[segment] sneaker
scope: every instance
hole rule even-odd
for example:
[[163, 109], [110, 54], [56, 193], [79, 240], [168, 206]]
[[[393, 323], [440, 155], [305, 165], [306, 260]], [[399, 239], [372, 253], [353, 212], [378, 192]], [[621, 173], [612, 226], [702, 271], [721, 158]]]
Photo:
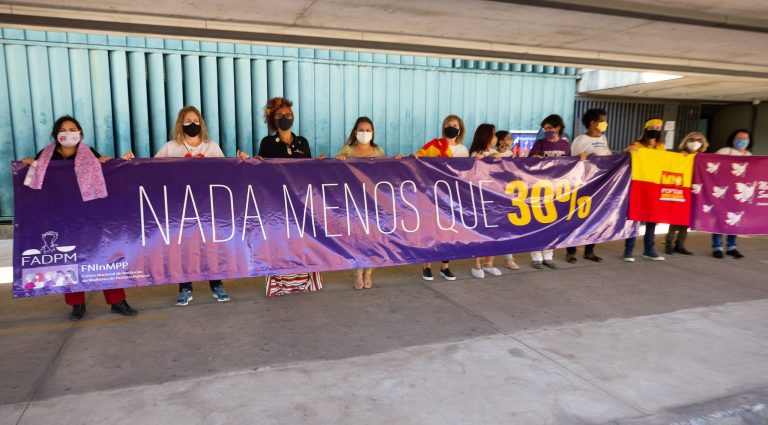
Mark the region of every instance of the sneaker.
[[674, 252], [673, 247], [671, 243], [666, 243], [665, 246], [665, 254], [669, 255], [673, 255]]
[[584, 259], [585, 259], [597, 262], [602, 262], [603, 260], [602, 258], [593, 253], [589, 253], [591, 254], [586, 254], [584, 255]]
[[188, 305], [189, 302], [193, 300], [192, 291], [191, 291], [187, 289], [183, 289], [179, 294], [179, 296], [175, 303], [176, 306], [184, 306]]
[[472, 268], [471, 271], [471, 275], [476, 278], [484, 278], [485, 276], [485, 274], [483, 270], [482, 269], [478, 270], [479, 269]]
[[676, 254], [677, 253], [685, 255], [694, 255], [693, 252], [688, 251], [683, 245], [678, 245], [680, 244], [676, 245], [675, 246], [673, 250]]
[[500, 276], [503, 274], [502, 273], [498, 268], [494, 267], [490, 267], [484, 266], [482, 269], [482, 271], [489, 274], [493, 276]]
[[125, 316], [134, 316], [138, 314], [138, 311], [130, 307], [130, 305], [124, 300], [123, 300], [111, 306], [111, 313], [115, 314], [119, 314]]
[[644, 253], [642, 257], [653, 261], [664, 261], [666, 257], [660, 256], [655, 252], [651, 252], [649, 253]]
[[714, 250], [713, 253], [713, 257], [719, 259], [720, 259], [724, 258], [724, 254], [723, 251], [719, 250]]
[[733, 257], [736, 259], [740, 259], [744, 257], [744, 255], [740, 253], [737, 249], [734, 248], [734, 249], [726, 251], [726, 255], [728, 255]]
[[631, 256], [624, 256], [623, 259], [626, 262], [635, 262], [635, 258]]
[[509, 269], [513, 270], [517, 270], [520, 268], [518, 264], [513, 260], [509, 259], [508, 258], [505, 262], [504, 266]]
[[224, 287], [220, 285], [215, 287], [214, 287], [212, 291], [213, 291], [212, 295], [214, 299], [215, 299], [219, 302], [225, 302], [230, 301], [230, 298], [223, 288]]
[[74, 321], [78, 321], [82, 319], [83, 318], [86, 311], [86, 306], [87, 305], [83, 304], [72, 305], [72, 311], [69, 315], [69, 320]]
[[533, 268], [538, 269], [543, 269], [543, 265], [542, 261], [533, 261], [532, 264]]
[[433, 281], [434, 279], [431, 269], [432, 268], [423, 268], [422, 273], [422, 279], [426, 281]]
[[440, 276], [444, 278], [445, 280], [452, 281], [456, 280], [456, 276], [453, 274], [449, 268], [444, 268], [440, 270]]
[[553, 260], [544, 260], [543, 263], [543, 265], [553, 269], [558, 269], [558, 267]]
[[578, 261], [577, 258], [575, 254], [567, 254], [566, 258], [566, 262], [572, 264], [576, 263]]

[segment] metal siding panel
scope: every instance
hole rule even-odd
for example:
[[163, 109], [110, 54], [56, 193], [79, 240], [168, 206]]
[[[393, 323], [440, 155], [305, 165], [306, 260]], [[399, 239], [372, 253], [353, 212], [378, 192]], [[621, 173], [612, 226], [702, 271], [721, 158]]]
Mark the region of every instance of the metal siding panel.
[[[34, 129], [30, 124], [33, 120], [26, 47], [22, 45], [5, 45], [6, 69], [7, 73], [13, 136], [16, 158], [34, 157], [37, 151], [34, 141]], [[9, 33], [4, 32], [7, 38]]]
[[422, 144], [434, 138], [442, 137], [442, 131], [441, 126], [444, 116], [438, 116], [438, 72], [433, 70], [428, 70], [426, 73], [426, 93], [425, 98], [426, 118], [423, 123], [425, 130], [425, 137]]
[[[201, 58], [201, 97], [202, 107], [201, 112], [204, 118], [209, 135], [210, 140], [217, 142], [221, 145], [221, 138], [219, 114], [218, 70], [217, 58], [214, 56], [205, 56]], [[174, 114], [177, 113], [180, 108], [177, 108]]]
[[47, 48], [42, 46], [29, 46], [27, 49], [27, 56], [29, 71], [29, 79], [32, 109], [35, 146], [38, 150], [48, 145], [51, 141], [50, 131], [55, 119], [53, 116], [53, 109], [51, 95], [50, 76], [47, 52]]
[[153, 156], [165, 143], [170, 138], [168, 130], [166, 118], [167, 114], [166, 108], [165, 87], [164, 59], [162, 53], [149, 53], [147, 56], [149, 89], [150, 127], [150, 151], [147, 156]]
[[343, 144], [346, 137], [346, 129], [344, 123], [344, 102], [342, 94], [343, 86], [343, 70], [341, 65], [334, 64], [330, 66], [329, 74], [330, 78], [330, 136], [329, 140], [318, 144], [317, 152], [313, 152], [314, 156], [322, 154], [331, 155], [332, 149], [337, 149]]
[[311, 143], [315, 142], [316, 138], [316, 111], [315, 106], [316, 98], [314, 77], [315, 79], [315, 64], [311, 62], [299, 62], [298, 66], [299, 84], [299, 93], [300, 101], [298, 105], [298, 113], [302, 118], [299, 130], [299, 134], [306, 138]]
[[251, 67], [250, 59], [244, 58], [237, 58], [235, 61], [235, 92], [237, 127], [237, 149], [250, 154], [253, 146], [252, 98], [251, 97], [252, 92], [251, 81]]
[[282, 60], [268, 60], [267, 63], [268, 74], [267, 72], [268, 82], [268, 97], [271, 98], [284, 96], [283, 75], [283, 71]]
[[386, 106], [386, 122], [385, 120], [386, 136], [385, 143], [381, 144], [385, 150], [397, 150], [399, 145], [400, 129], [400, 115], [399, 111], [401, 107], [399, 100], [400, 85], [399, 76], [399, 70], [395, 68], [387, 68], [386, 98], [385, 100]]
[[315, 76], [314, 80], [315, 88], [316, 133], [315, 140], [309, 140], [312, 147], [312, 154], [317, 155], [321, 150], [330, 151], [330, 134], [331, 121], [330, 100], [331, 96], [330, 87], [330, 65], [319, 63], [315, 65]]
[[511, 80], [513, 77], [508, 74], [501, 74], [499, 81], [499, 86], [497, 94], [498, 113], [497, 130], [506, 130], [510, 129], [511, 117], [511, 100], [509, 96], [511, 84]]
[[476, 114], [473, 122], [468, 123], [466, 144], [470, 145], [476, 128], [482, 123], [487, 122], [489, 115], [487, 94], [489, 85], [488, 83], [489, 77], [487, 73], [478, 73], [476, 78], [474, 102]]
[[[300, 101], [299, 96], [298, 69], [298, 63], [292, 60], [283, 62], [283, 95], [294, 102]], [[298, 114], [294, 114], [294, 127], [295, 131], [301, 128], [301, 116]]]
[[69, 55], [70, 75], [73, 113], [80, 123], [86, 136], [89, 140], [93, 140], [95, 136], [94, 117], [94, 109], [95, 103], [92, 96], [90, 70], [90, 60], [88, 51], [84, 49], [69, 49]]
[[113, 117], [115, 132], [115, 143], [106, 143], [106, 141], [97, 140], [98, 150], [103, 155], [115, 156], [115, 152], [124, 153], [131, 149], [131, 112], [128, 82], [128, 74], [126, 53], [123, 51], [110, 51], [109, 56], [111, 78]]
[[373, 68], [368, 65], [363, 65], [359, 67], [358, 95], [359, 99], [358, 104], [358, 113], [362, 116], [372, 117], [373, 112], [373, 82], [372, 78]]
[[[114, 133], [112, 96], [110, 76], [110, 70], [109, 55], [107, 51], [103, 50], [89, 50], [90, 60], [90, 72], [93, 104], [94, 124], [94, 132], [91, 136], [94, 141], [93, 145], [100, 153], [105, 154], [102, 150], [107, 148], [114, 152], [114, 143], [115, 137]], [[86, 134], [86, 138], [90, 137]]]
[[461, 73], [463, 86], [462, 99], [459, 105], [451, 105], [456, 108], [455, 113], [463, 119], [468, 132], [470, 127], [475, 121], [476, 113], [474, 100], [476, 95], [476, 79], [477, 73]]
[[450, 114], [460, 114], [460, 112], [456, 110], [459, 105], [453, 105], [451, 102], [451, 73], [444, 71], [437, 71], [438, 78], [437, 83], [437, 98], [436, 96], [437, 103], [438, 117], [444, 117]]
[[219, 57], [218, 62], [219, 102], [220, 138], [221, 136], [220, 145], [226, 157], [234, 157], [237, 145], [236, 135], [234, 81], [234, 62], [232, 57]]
[[387, 102], [387, 81], [386, 68], [377, 66], [372, 69], [373, 89], [373, 111], [370, 117], [374, 123], [378, 123], [379, 129], [379, 143], [386, 144], [387, 140], [386, 106]]
[[132, 149], [138, 157], [150, 157], [149, 112], [147, 90], [146, 59], [144, 52], [128, 52], [129, 71], [130, 111], [132, 135], [127, 146], [120, 144], [116, 155], [121, 155]]
[[48, 55], [50, 70], [51, 96], [52, 96], [53, 116], [56, 117], [67, 114], [72, 116], [73, 112], [69, 56], [67, 48], [55, 47], [50, 47], [48, 50]]
[[488, 108], [487, 116], [488, 122], [498, 127], [500, 113], [499, 108], [499, 94], [500, 78], [499, 74], [494, 73], [489, 75], [488, 80], [488, 85], [486, 97], [486, 104]]
[[201, 98], [200, 69], [199, 55], [186, 55], [182, 57], [183, 77], [183, 97], [185, 106], [194, 106], [199, 109], [202, 109]]
[[344, 78], [343, 81], [344, 89], [343, 87], [344, 119], [344, 128], [350, 132], [355, 122], [360, 115], [359, 106], [359, 75], [358, 66], [354, 65], [345, 65], [343, 69]]
[[519, 75], [516, 74], [511, 76], [509, 95], [510, 109], [509, 116], [510, 114], [510, 121], [508, 126], [510, 130], [517, 130], [524, 129], [522, 121], [522, 104], [523, 78]]
[[262, 138], [267, 136], [269, 132], [266, 125], [263, 120], [263, 109], [266, 104], [268, 99], [267, 72], [267, 61], [263, 59], [252, 60], [252, 80], [251, 84], [253, 95], [252, 95], [255, 132], [256, 131], [253, 149], [253, 155], [257, 155], [259, 147], [258, 144]]
[[0, 188], [4, 188], [0, 192], [0, 217], [9, 217], [13, 216], [13, 190], [8, 190], [13, 184], [11, 169], [11, 161], [17, 159], [15, 155], [10, 96], [6, 67], [5, 51], [0, 44], [0, 133], [7, 136], [0, 138]]
[[413, 116], [413, 70], [404, 69], [400, 71], [400, 81], [399, 106], [398, 110], [399, 114], [399, 132], [398, 143], [395, 145], [389, 144], [388, 149], [384, 151], [388, 156], [393, 156], [398, 153], [410, 153], [413, 142], [413, 128], [412, 124]]
[[427, 120], [426, 101], [426, 71], [422, 69], [417, 69], [414, 71], [413, 84], [413, 118], [411, 124], [413, 131], [412, 138], [410, 142], [410, 146], [404, 146], [402, 154], [406, 154], [416, 152], [425, 142], [428, 138], [427, 132], [425, 126]]
[[166, 82], [167, 128], [171, 130], [174, 128], [176, 119], [178, 113], [184, 105], [182, 84], [183, 78], [182, 63], [181, 56], [177, 54], [167, 54], [165, 57], [165, 66]]

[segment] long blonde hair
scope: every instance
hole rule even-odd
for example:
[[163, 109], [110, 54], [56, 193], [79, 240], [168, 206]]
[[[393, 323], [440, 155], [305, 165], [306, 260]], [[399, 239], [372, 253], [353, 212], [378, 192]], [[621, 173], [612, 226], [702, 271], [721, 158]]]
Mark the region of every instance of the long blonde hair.
[[179, 112], [175, 123], [172, 135], [174, 141], [180, 144], [184, 143], [183, 121], [186, 114], [193, 111], [197, 116], [199, 120], [201, 129], [199, 135], [202, 142], [207, 142], [209, 141], [207, 128], [200, 112], [195, 106], [184, 106]]

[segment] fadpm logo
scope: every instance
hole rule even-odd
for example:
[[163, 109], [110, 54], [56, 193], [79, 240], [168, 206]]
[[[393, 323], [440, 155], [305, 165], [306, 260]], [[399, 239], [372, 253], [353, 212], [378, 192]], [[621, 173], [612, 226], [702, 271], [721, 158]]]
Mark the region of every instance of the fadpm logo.
[[47, 231], [41, 235], [43, 242], [43, 246], [39, 249], [31, 249], [25, 250], [22, 254], [22, 266], [32, 266], [73, 262], [77, 262], [77, 255], [74, 251], [77, 246], [61, 246], [57, 244], [59, 233], [52, 231]]
[[663, 171], [661, 179], [661, 188], [660, 201], [685, 202], [684, 183], [684, 177], [682, 173]]

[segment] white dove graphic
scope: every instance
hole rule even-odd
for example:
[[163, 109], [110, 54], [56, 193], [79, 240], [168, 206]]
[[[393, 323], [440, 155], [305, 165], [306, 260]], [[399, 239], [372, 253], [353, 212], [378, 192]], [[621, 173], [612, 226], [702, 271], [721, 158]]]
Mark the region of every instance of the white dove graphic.
[[703, 205], [702, 208], [703, 212], [708, 213], [713, 209], [713, 205]]
[[740, 221], [744, 213], [743, 210], [742, 212], [736, 213], [732, 212], [728, 212], [727, 214], [728, 220], [727, 218], [726, 223], [732, 226], [733, 226], [737, 225]]
[[736, 183], [736, 191], [739, 193], [734, 194], [734, 198], [739, 201], [743, 203], [751, 202], [754, 197], [755, 192], [756, 184], [740, 183]]
[[719, 161], [718, 163], [717, 163], [707, 162], [707, 172], [712, 174], [717, 173], [718, 170], [720, 165]]
[[732, 163], [732, 171], [731, 171], [734, 176], [740, 177], [744, 176], [745, 173], [748, 165], [748, 163], [741, 163], [743, 164], [736, 163]]
[[714, 186], [712, 195], [716, 198], [723, 198], [728, 188], [727, 186], [721, 187]]
[[697, 195], [701, 193], [702, 185], [703, 184], [692, 184], [692, 193]]

